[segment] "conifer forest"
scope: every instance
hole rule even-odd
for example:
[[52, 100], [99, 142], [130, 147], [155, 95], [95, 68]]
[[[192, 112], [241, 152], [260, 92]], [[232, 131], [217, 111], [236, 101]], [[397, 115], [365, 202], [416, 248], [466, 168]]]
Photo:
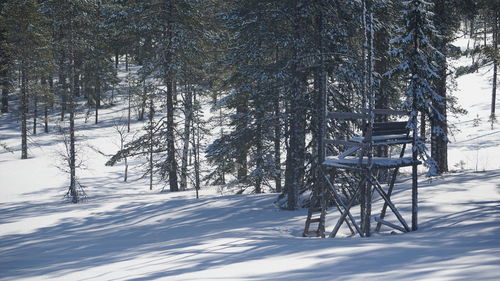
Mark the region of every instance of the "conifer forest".
[[0, 1], [0, 280], [491, 280], [500, 280], [500, 123], [497, 110], [500, 54], [500, 0], [14, 0]]

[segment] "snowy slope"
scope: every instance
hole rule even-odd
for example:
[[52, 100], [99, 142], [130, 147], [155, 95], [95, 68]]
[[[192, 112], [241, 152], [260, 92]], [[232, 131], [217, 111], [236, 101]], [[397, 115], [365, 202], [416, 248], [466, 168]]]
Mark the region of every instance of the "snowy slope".
[[[468, 169], [476, 171], [482, 171], [496, 169], [500, 169], [500, 118], [498, 94], [497, 95], [497, 122], [491, 129], [491, 123], [488, 122], [491, 110], [492, 72], [492, 67], [485, 67], [474, 73], [462, 76], [456, 79], [457, 87], [455, 94], [457, 98], [460, 106], [469, 112], [464, 116], [450, 117], [450, 124], [457, 129], [451, 129], [449, 149], [449, 161], [450, 169]], [[458, 66], [470, 64], [472, 59], [463, 57], [458, 60], [452, 61], [452, 65]], [[458, 46], [465, 50], [469, 39], [463, 38], [456, 41]]]
[[[272, 204], [276, 195], [221, 195], [217, 187], [203, 187], [200, 200], [196, 200], [193, 190], [176, 193], [160, 193], [161, 185], [151, 192], [144, 181], [122, 182], [122, 166], [104, 167], [105, 158], [90, 147], [97, 147], [105, 153], [115, 152], [118, 139], [112, 123], [121, 117], [122, 104], [102, 111], [99, 126], [83, 122], [83, 115], [79, 116], [80, 154], [85, 156], [86, 170], [79, 171], [79, 180], [86, 188], [89, 199], [82, 204], [74, 205], [62, 200], [67, 188], [67, 176], [57, 169], [57, 155], [62, 147], [59, 137], [41, 133], [32, 137], [31, 159], [19, 161], [20, 153], [0, 152], [0, 280], [245, 280], [419, 280], [424, 279], [447, 280], [500, 280], [500, 168], [499, 129], [491, 130], [486, 121], [474, 127], [471, 120], [478, 114], [487, 121], [489, 98], [488, 77], [478, 73], [459, 78], [457, 95], [462, 106], [469, 110], [469, 114], [453, 121], [462, 132], [456, 134], [450, 145], [450, 167], [464, 159], [466, 170], [430, 180], [420, 177], [420, 229], [414, 233], [391, 235], [386, 228], [383, 233], [367, 239], [355, 238], [320, 239], [301, 237], [306, 211], [281, 211]], [[19, 148], [19, 127], [13, 114], [0, 116], [0, 140], [15, 150]], [[405, 217], [409, 218], [410, 208], [409, 182], [404, 178], [393, 198]], [[332, 228], [337, 214], [331, 209], [328, 228]], [[138, 178], [140, 170], [131, 170], [131, 178]], [[136, 123], [132, 129], [137, 130], [142, 124]]]

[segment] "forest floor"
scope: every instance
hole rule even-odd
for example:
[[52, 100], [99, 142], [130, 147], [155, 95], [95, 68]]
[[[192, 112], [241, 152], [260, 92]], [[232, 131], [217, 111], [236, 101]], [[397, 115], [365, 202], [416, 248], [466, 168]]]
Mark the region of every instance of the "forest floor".
[[[179, 193], [161, 192], [161, 183], [150, 192], [146, 181], [138, 180], [140, 159], [131, 161], [130, 182], [123, 183], [123, 163], [113, 167], [103, 166], [108, 158], [97, 151], [110, 155], [118, 149], [118, 137], [113, 125], [123, 116], [125, 103], [118, 97], [116, 106], [101, 110], [101, 123], [83, 122], [84, 116], [80, 114], [78, 124], [79, 146], [86, 168], [79, 171], [79, 179], [89, 197], [82, 204], [71, 204], [63, 199], [67, 190], [68, 176], [56, 166], [64, 166], [59, 159], [64, 147], [59, 135], [39, 133], [30, 137], [30, 159], [19, 160], [19, 123], [15, 114], [0, 115], [0, 141], [8, 145], [15, 153], [0, 151], [0, 280], [291, 280], [429, 280], [500, 280], [500, 124], [495, 124], [492, 130], [488, 121], [490, 97], [489, 69], [458, 78], [456, 95], [461, 106], [469, 111], [467, 115], [451, 117], [450, 122], [455, 125], [450, 145], [450, 167], [454, 172], [435, 178], [419, 177], [419, 231], [403, 234], [391, 234], [388, 228], [370, 238], [342, 237], [334, 239], [301, 238], [307, 210], [283, 211], [273, 205], [277, 194], [241, 195], [227, 195], [218, 186], [203, 186], [198, 200], [193, 189]], [[405, 217], [409, 218], [411, 198], [410, 181], [402, 176], [393, 198]], [[331, 230], [338, 214], [332, 208], [326, 229]], [[142, 126], [138, 121], [133, 123], [133, 132]], [[373, 210], [381, 208], [378, 201]]]

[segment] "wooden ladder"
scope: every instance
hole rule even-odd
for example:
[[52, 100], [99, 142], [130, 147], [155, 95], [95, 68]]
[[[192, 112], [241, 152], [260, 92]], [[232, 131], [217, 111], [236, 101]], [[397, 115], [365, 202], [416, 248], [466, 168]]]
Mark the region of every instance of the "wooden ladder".
[[[316, 188], [310, 202], [310, 208], [309, 206], [304, 230], [303, 237], [318, 237], [325, 238], [325, 220], [328, 207], [326, 198], [322, 197], [326, 195], [320, 193]], [[317, 224], [316, 230], [311, 230], [311, 225]]]

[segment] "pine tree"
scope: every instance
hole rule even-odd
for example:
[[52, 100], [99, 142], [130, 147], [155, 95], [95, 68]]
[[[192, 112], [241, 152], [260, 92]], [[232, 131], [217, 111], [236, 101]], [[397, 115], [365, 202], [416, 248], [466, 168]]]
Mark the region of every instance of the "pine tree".
[[447, 113], [449, 105], [448, 98], [449, 94], [447, 90], [448, 88], [447, 82], [449, 74], [449, 68], [447, 63], [447, 59], [450, 55], [449, 49], [451, 49], [450, 45], [454, 39], [455, 33], [458, 29], [460, 23], [457, 14], [457, 10], [453, 8], [452, 1], [442, 0], [434, 1], [434, 15], [433, 20], [437, 31], [439, 35], [433, 38], [433, 43], [440, 54], [436, 59], [438, 78], [433, 81], [437, 93], [442, 99], [441, 103], [434, 99], [433, 106], [443, 118], [435, 118], [431, 120], [431, 157], [436, 161], [438, 174], [448, 172], [448, 134]]
[[[9, 46], [7, 40], [7, 30], [5, 24], [0, 24], [0, 78], [1, 100], [1, 112], [5, 113], [9, 112], [9, 93], [11, 86], [11, 82], [10, 71], [9, 71], [12, 66], [9, 56], [8, 48]], [[0, 14], [4, 15], [3, 14], [3, 10], [7, 2], [0, 3]]]
[[50, 59], [48, 50], [49, 36], [44, 28], [44, 16], [40, 11], [40, 7], [37, 1], [31, 0], [27, 1], [11, 1], [3, 5], [1, 25], [6, 29], [5, 35], [7, 43], [9, 45], [10, 55], [17, 65], [20, 70], [21, 82], [20, 86], [21, 116], [21, 159], [28, 159], [28, 139], [27, 125], [29, 102], [30, 95], [33, 96], [37, 94], [33, 89], [33, 85], [37, 83], [40, 74], [46, 65], [45, 62]]
[[[407, 109], [416, 109], [411, 112], [412, 124], [416, 124], [416, 119], [419, 111], [428, 116], [431, 120], [437, 120], [441, 123], [446, 119], [441, 110], [436, 107], [444, 108], [445, 97], [440, 96], [436, 91], [432, 80], [439, 79], [438, 67], [436, 61], [444, 56], [437, 49], [432, 46], [432, 39], [438, 35], [432, 20], [433, 13], [429, 11], [433, 5], [423, 0], [412, 0], [404, 3], [404, 9], [402, 13], [405, 26], [400, 35], [393, 40], [396, 47], [390, 52], [400, 59], [399, 66], [389, 74], [400, 71], [404, 74], [404, 78], [408, 80], [408, 87], [406, 93], [405, 105]], [[429, 174], [436, 174], [438, 170], [437, 164], [431, 157], [427, 157], [424, 144], [418, 138], [418, 152], [426, 161], [430, 168]], [[433, 128], [434, 135], [445, 136], [445, 131], [440, 127], [437, 126]], [[410, 128], [414, 131], [418, 128]]]

